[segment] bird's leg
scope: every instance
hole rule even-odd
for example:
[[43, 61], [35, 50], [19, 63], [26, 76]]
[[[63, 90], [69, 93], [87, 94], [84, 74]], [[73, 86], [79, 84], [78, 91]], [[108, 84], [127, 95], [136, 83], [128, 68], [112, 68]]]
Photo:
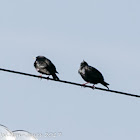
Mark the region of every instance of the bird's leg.
[[83, 86], [80, 87], [86, 87], [84, 86], [90, 82], [87, 82], [81, 85]]
[[85, 82], [87, 83], [81, 84], [84, 86], [90, 82]]

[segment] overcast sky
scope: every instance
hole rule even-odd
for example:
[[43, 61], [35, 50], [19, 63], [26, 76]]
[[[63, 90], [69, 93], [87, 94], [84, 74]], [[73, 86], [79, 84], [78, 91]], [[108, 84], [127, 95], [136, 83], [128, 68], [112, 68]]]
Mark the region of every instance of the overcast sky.
[[[2, 0], [0, 4], [0, 67], [39, 75], [36, 71], [33, 65], [34, 61], [33, 56], [43, 55], [50, 59], [55, 65], [59, 73], [58, 77], [63, 80], [73, 81], [81, 84], [85, 82], [78, 73], [78, 71], [81, 61], [85, 60], [92, 66], [96, 67], [103, 74], [105, 81], [109, 83], [109, 88], [111, 89], [140, 95], [140, 42], [140, 1], [136, 0], [118, 0], [114, 1], [110, 0], [57, 0], [26, 0], [22, 1], [16, 0]], [[52, 81], [42, 80], [36, 78], [28, 77], [0, 71], [0, 112], [0, 124], [7, 126], [11, 131], [16, 130], [25, 130], [34, 134], [42, 134], [42, 137], [36, 137], [40, 140], [54, 139], [59, 140], [108, 140], [140, 140], [140, 99], [123, 95], [74, 86]], [[46, 136], [52, 132], [58, 134], [55, 138]], [[98, 84], [97, 87], [104, 87]]]

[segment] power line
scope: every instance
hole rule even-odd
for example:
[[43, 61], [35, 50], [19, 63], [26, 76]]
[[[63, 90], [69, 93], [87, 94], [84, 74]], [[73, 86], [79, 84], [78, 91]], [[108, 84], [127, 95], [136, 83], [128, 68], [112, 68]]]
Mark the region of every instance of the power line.
[[140, 98], [140, 95], [137, 95], [123, 92], [112, 90], [105, 89], [97, 87], [93, 88], [93, 86], [85, 85], [73, 82], [71, 82], [63, 80], [57, 80], [47, 77], [41, 76], [43, 77], [41, 77], [37, 75], [25, 73], [11, 70], [5, 69], [0, 68], [1, 71], [6, 71], [7, 72], [19, 74], [23, 75], [28, 76], [39, 78], [50, 80], [54, 81], [59, 82], [65, 83], [78, 86], [83, 87], [87, 87], [88, 88], [101, 90], [105, 91], [110, 92], [121, 94], [129, 96], [137, 97]]

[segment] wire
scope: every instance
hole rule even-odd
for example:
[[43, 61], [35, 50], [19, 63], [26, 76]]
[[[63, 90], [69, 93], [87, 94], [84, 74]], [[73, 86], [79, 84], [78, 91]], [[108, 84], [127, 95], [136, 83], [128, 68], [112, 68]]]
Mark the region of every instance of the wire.
[[93, 88], [93, 86], [90, 86], [77, 83], [73, 82], [71, 82], [63, 80], [56, 80], [48, 77], [40, 76], [32, 74], [25, 73], [11, 70], [5, 69], [0, 68], [1, 71], [6, 71], [7, 72], [19, 74], [23, 75], [28, 76], [39, 78], [50, 80], [54, 81], [59, 82], [65, 83], [78, 86], [85, 87], [93, 89], [96, 89], [104, 91], [116, 93], [125, 95], [130, 96], [136, 97], [140, 98], [140, 95], [137, 95], [123, 92], [112, 90], [102, 88], [96, 87]]

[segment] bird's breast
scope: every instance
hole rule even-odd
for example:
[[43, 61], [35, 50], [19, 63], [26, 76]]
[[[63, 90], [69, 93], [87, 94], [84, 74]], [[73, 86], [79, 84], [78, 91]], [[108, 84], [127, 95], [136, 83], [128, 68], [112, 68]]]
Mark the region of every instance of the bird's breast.
[[83, 75], [85, 75], [85, 69], [83, 68], [81, 69], [79, 69], [79, 73]]

